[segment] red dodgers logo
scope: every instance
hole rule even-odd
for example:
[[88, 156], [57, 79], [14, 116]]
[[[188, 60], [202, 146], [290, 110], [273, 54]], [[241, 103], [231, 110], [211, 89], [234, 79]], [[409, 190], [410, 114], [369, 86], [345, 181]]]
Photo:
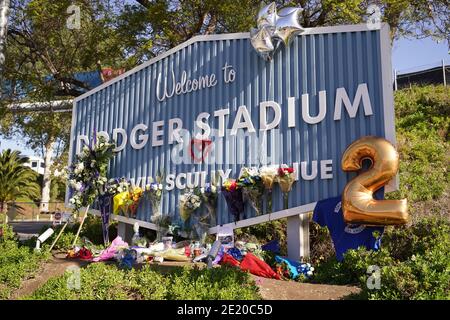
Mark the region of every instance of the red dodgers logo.
[[199, 163], [203, 162], [208, 155], [211, 150], [213, 145], [212, 141], [208, 139], [204, 140], [200, 139], [191, 139], [190, 148], [189, 152], [190, 150], [191, 159], [195, 162]]

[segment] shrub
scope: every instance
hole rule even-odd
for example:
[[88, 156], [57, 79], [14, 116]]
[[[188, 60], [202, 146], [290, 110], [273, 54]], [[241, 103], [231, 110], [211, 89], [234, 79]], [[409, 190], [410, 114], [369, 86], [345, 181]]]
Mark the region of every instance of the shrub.
[[[312, 281], [322, 283], [347, 284], [359, 284], [362, 290], [359, 298], [372, 299], [450, 299], [450, 239], [450, 224], [447, 219], [425, 218], [410, 227], [391, 227], [386, 230], [382, 240], [383, 246], [378, 252], [368, 251], [363, 248], [356, 250], [349, 250], [344, 256], [344, 260], [340, 263], [333, 259], [317, 266], [316, 275]], [[369, 266], [376, 266], [380, 267], [381, 285], [380, 290], [370, 290], [367, 285], [368, 276], [366, 272]]]
[[67, 300], [79, 299], [84, 300], [111, 300], [134, 299], [224, 299], [260, 299], [257, 288], [249, 274], [236, 269], [228, 268], [200, 269], [190, 267], [176, 268], [174, 272], [164, 275], [155, 271], [148, 265], [139, 270], [120, 270], [116, 266], [102, 263], [94, 263], [80, 270], [81, 279], [79, 290], [70, 290], [67, 284], [71, 275], [68, 271], [62, 276], [51, 279], [26, 299], [47, 300], [52, 300], [56, 299]]
[[249, 274], [238, 270], [234, 268], [225, 266], [220, 268], [206, 269], [199, 269], [195, 267], [186, 266], [182, 270], [171, 275], [171, 286], [168, 292], [168, 298], [175, 300], [203, 300], [210, 299], [233, 300], [238, 299], [242, 300], [257, 299], [258, 297], [257, 293], [258, 289], [251, 278]]
[[19, 246], [14, 238], [14, 234], [11, 227], [7, 225], [3, 225], [3, 236], [0, 240], [0, 299], [8, 299], [13, 290], [19, 288], [22, 281], [27, 278], [32, 277], [39, 269], [42, 262], [48, 258], [47, 254], [36, 253], [26, 246]]
[[151, 270], [150, 266], [146, 265], [140, 270], [134, 270], [131, 272], [132, 276], [132, 283], [131, 287], [135, 292], [137, 299], [150, 300], [163, 300], [168, 294], [168, 288], [170, 284], [170, 280], [159, 273]]

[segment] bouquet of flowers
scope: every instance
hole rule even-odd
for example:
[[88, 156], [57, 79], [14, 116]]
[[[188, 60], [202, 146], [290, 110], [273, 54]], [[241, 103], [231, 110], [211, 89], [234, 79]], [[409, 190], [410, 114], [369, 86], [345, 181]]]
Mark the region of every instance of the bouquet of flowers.
[[292, 167], [282, 166], [278, 168], [278, 170], [277, 181], [283, 194], [284, 204], [284, 209], [288, 209], [288, 202], [289, 192], [291, 191], [292, 187], [292, 186], [295, 181], [294, 169]]
[[278, 167], [276, 166], [264, 166], [266, 167], [261, 167], [259, 171], [260, 173], [261, 178], [265, 188], [267, 191], [267, 212], [265, 213], [271, 213], [272, 211], [272, 195], [273, 185], [276, 181], [278, 174]]
[[312, 267], [310, 263], [301, 263], [297, 268], [297, 272], [298, 270], [299, 274], [305, 276], [306, 278], [310, 278], [313, 275], [314, 269], [315, 271], [314, 267]]
[[126, 217], [130, 217], [134, 218], [136, 216], [136, 212], [141, 198], [143, 194], [143, 190], [139, 187], [131, 187], [128, 191], [120, 193], [114, 197], [114, 207], [123, 212]]
[[109, 195], [113, 196], [120, 193], [129, 191], [130, 183], [126, 180], [127, 179], [123, 177], [119, 179], [110, 179], [106, 185], [105, 188], [105, 194], [109, 194]]
[[109, 161], [114, 155], [114, 151], [115, 145], [107, 142], [103, 137], [99, 137], [98, 142], [96, 138], [90, 145], [84, 147], [80, 155], [78, 155], [76, 161], [69, 169], [69, 185], [72, 192], [72, 196], [69, 201], [74, 207], [74, 211], [77, 212], [83, 207], [87, 207], [93, 203], [104, 187], [107, 182], [107, 172]]
[[210, 218], [210, 224], [215, 226], [216, 222], [216, 211], [218, 199], [218, 194], [216, 186], [214, 184], [206, 183], [204, 187], [200, 188], [200, 193], [202, 200], [206, 207], [208, 211], [208, 214]]
[[240, 220], [240, 216], [244, 211], [244, 203], [242, 190], [234, 179], [228, 179], [224, 181], [221, 189], [222, 193], [225, 198], [228, 208], [230, 212], [234, 217], [236, 221]]
[[179, 226], [172, 225], [172, 220], [170, 216], [168, 215], [156, 214], [158, 215], [154, 215], [151, 217], [151, 221], [157, 226], [157, 239], [159, 242], [162, 238], [164, 236], [169, 232], [173, 233], [178, 228], [179, 230]]
[[189, 190], [180, 196], [179, 203], [180, 216], [184, 222], [186, 222], [194, 211], [200, 207], [202, 203], [200, 196], [196, 194], [194, 190]]
[[264, 193], [265, 187], [264, 189], [264, 184], [260, 175], [259, 170], [255, 169], [244, 168], [242, 174], [238, 180], [237, 184], [242, 188], [244, 197], [249, 200], [252, 206], [255, 210], [257, 215], [262, 215], [262, 200]]
[[150, 201], [152, 208], [152, 217], [155, 217], [161, 214], [161, 203], [163, 191], [163, 185], [160, 183], [155, 183], [151, 183], [146, 185], [145, 190], [145, 194], [146, 196]]

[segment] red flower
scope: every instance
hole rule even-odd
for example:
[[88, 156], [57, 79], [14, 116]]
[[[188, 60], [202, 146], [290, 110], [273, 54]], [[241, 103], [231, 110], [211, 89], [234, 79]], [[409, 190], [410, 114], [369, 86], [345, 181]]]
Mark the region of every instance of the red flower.
[[280, 176], [284, 176], [284, 172], [283, 168], [280, 167], [278, 170], [278, 175]]
[[236, 190], [237, 186], [237, 185], [236, 181], [233, 181], [230, 186], [230, 191], [232, 191]]
[[295, 170], [291, 167], [290, 167], [288, 168], [287, 169], [288, 173], [293, 173], [294, 171]]

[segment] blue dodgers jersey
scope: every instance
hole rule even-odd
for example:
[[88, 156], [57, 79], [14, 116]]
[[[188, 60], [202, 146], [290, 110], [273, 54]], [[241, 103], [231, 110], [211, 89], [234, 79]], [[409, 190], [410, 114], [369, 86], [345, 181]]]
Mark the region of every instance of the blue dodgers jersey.
[[[381, 235], [384, 231], [384, 227], [368, 227], [363, 225], [349, 224], [345, 223], [341, 207], [341, 196], [331, 198], [319, 201], [314, 210], [313, 220], [320, 225], [328, 227], [336, 252], [336, 257], [340, 262], [343, 258], [343, 254], [350, 249], [356, 249], [361, 246], [363, 246], [371, 250], [379, 250], [381, 243]], [[378, 239], [373, 236], [373, 232], [379, 231], [380, 235]], [[381, 197], [374, 197], [379, 199]]]

